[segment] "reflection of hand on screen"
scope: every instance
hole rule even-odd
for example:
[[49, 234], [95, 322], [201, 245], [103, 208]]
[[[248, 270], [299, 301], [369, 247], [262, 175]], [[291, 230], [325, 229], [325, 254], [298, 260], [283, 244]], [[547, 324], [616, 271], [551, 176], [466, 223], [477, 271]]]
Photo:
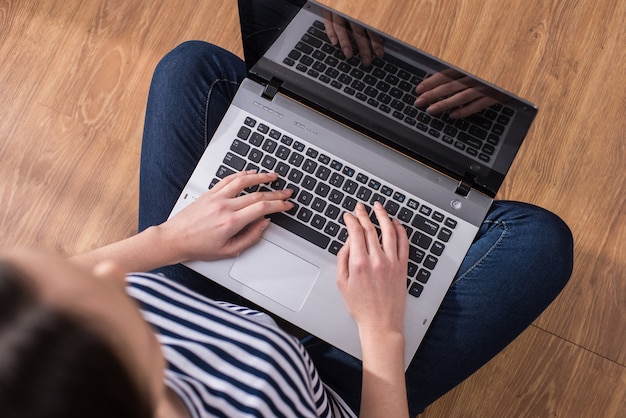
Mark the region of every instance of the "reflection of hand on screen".
[[[359, 53], [363, 65], [368, 66], [372, 63], [373, 56], [382, 58], [384, 54], [384, 49], [381, 38], [374, 33], [360, 26], [348, 21], [342, 17], [324, 10], [324, 22], [328, 38], [333, 45], [339, 44], [345, 56], [348, 58], [352, 57], [357, 52]], [[352, 42], [353, 38], [359, 51], [354, 51]]]
[[423, 81], [416, 86], [416, 92], [418, 96], [415, 103], [416, 107], [426, 108], [427, 112], [435, 115], [451, 110], [450, 117], [455, 118], [463, 118], [501, 101], [503, 96], [493, 89], [455, 70], [449, 69], [434, 74]]

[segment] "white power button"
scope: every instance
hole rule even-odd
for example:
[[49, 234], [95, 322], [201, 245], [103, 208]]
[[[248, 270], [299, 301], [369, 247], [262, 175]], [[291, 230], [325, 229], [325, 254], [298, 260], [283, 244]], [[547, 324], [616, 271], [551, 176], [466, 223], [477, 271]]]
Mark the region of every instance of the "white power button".
[[462, 202], [459, 200], [452, 200], [450, 203], [451, 208], [455, 210], [460, 210], [462, 207]]

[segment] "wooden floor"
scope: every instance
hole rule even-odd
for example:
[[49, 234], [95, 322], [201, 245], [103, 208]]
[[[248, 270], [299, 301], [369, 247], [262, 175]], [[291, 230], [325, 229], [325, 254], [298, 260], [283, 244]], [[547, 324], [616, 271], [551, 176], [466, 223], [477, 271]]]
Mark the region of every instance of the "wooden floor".
[[[541, 111], [498, 198], [528, 201], [557, 212], [570, 226], [576, 238], [576, 266], [570, 283], [553, 305], [523, 334], [489, 364], [429, 408], [425, 417], [626, 417], [626, 117], [626, 2], [619, 0], [577, 1], [573, 0], [481, 1], [459, 0], [325, 0], [337, 8], [536, 103]], [[114, 0], [0, 0], [0, 247], [40, 245], [68, 255], [129, 236], [136, 231], [138, 160], [146, 97], [152, 70], [160, 57], [183, 40], [203, 38], [242, 55], [235, 0], [176, 1]]]

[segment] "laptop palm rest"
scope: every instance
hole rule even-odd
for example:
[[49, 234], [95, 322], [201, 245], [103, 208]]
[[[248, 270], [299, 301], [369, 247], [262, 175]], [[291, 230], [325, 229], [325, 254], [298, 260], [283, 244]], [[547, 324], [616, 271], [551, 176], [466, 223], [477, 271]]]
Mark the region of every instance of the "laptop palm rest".
[[261, 239], [258, 243], [241, 253], [235, 261], [230, 271], [230, 277], [255, 291], [296, 312], [300, 310], [319, 276], [320, 268], [296, 255], [265, 239]]

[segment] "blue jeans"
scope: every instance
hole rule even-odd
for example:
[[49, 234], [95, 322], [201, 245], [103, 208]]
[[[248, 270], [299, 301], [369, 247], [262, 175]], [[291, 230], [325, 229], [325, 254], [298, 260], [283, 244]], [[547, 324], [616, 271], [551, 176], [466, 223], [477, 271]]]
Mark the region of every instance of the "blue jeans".
[[[489, 212], [406, 375], [410, 409], [413, 416], [465, 379], [498, 353], [523, 331], [557, 296], [569, 279], [573, 262], [573, 240], [568, 227], [555, 215], [543, 209], [523, 203], [496, 201]], [[231, 53], [212, 45], [201, 42], [186, 42], [170, 52], [158, 65], [155, 71], [148, 100], [141, 157], [139, 219], [139, 231], [165, 221], [224, 114], [245, 73], [244, 63]], [[336, 391], [358, 412], [361, 386], [361, 363], [350, 356], [313, 337], [305, 337], [303, 341], [325, 382]], [[163, 267], [157, 271], [213, 298], [245, 303], [237, 296], [181, 265]]]

